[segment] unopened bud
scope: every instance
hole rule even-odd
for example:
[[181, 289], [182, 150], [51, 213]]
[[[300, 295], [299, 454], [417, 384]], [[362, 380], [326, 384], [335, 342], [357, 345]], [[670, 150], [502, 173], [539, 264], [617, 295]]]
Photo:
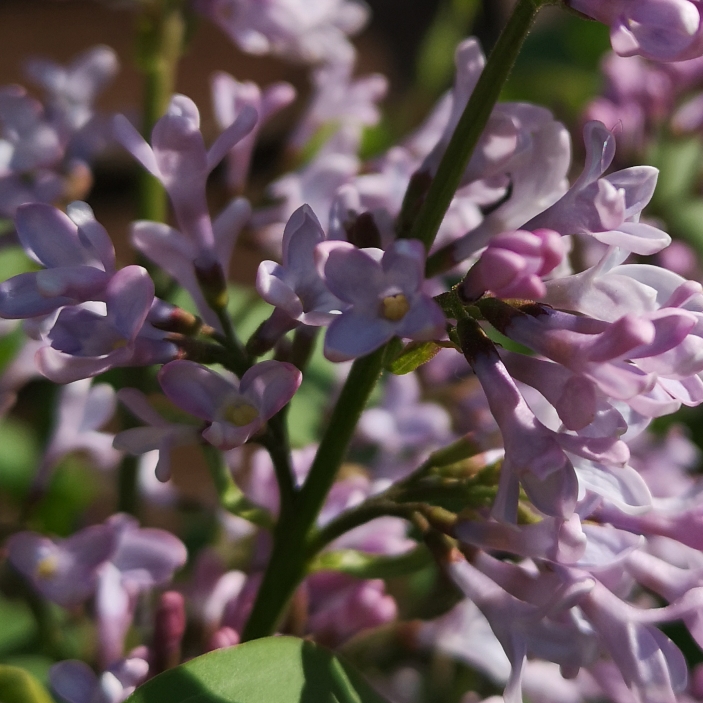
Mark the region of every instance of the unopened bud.
[[228, 300], [227, 283], [225, 274], [219, 262], [209, 256], [201, 255], [194, 260], [194, 268], [196, 277], [207, 303], [215, 310], [221, 310], [225, 308]]
[[175, 591], [167, 591], [160, 596], [155, 618], [153, 642], [153, 658], [154, 674], [176, 666], [180, 663], [180, 646], [185, 631], [186, 619], [183, 595]]

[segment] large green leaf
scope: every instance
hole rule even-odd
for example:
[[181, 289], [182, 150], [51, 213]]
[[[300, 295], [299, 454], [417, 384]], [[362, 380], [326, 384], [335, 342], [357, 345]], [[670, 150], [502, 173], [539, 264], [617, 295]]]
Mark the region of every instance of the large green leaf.
[[310, 642], [290, 637], [271, 637], [253, 641], [236, 647], [213, 651], [157, 676], [137, 689], [125, 703], [384, 703], [384, 699], [374, 692], [361, 676], [327, 650]]
[[0, 665], [0, 702], [5, 703], [53, 703], [52, 699], [44, 687], [29, 673], [22, 668], [6, 665]]

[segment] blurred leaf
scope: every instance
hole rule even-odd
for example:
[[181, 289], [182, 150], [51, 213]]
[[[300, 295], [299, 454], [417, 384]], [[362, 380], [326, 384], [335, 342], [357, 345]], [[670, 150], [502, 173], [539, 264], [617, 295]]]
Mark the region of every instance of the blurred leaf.
[[32, 429], [25, 424], [13, 418], [7, 417], [0, 422], [0, 445], [3, 449], [0, 453], [0, 489], [7, 491], [17, 498], [23, 496], [31, 483], [39, 457], [38, 440]]
[[0, 630], [0, 653], [4, 655], [28, 644], [36, 634], [37, 630], [35, 620], [30, 609], [24, 601], [12, 600], [0, 597], [0, 622], [2, 626]]
[[412, 342], [406, 345], [402, 350], [390, 363], [387, 367], [390, 372], [396, 375], [403, 375], [412, 372], [420, 366], [434, 358], [439, 351], [443, 348], [455, 348], [454, 344], [447, 342], [441, 342], [430, 341], [426, 342]]
[[672, 207], [666, 211], [666, 216], [671, 226], [672, 233], [683, 238], [693, 246], [695, 247], [700, 256], [703, 252], [703, 199], [698, 199], [685, 202], [679, 202], [676, 207]]
[[381, 556], [350, 549], [334, 550], [320, 553], [313, 561], [310, 567], [311, 571], [333, 570], [342, 572], [362, 579], [383, 579], [407, 575], [423, 569], [432, 562], [432, 558], [426, 547], [421, 546], [403, 554], [395, 556]]
[[246, 643], [237, 647], [217, 650], [169, 670], [142, 685], [127, 699], [127, 703], [317, 703], [383, 703], [384, 699], [374, 692], [359, 674], [326, 650], [310, 642], [289, 637], [269, 637]]
[[0, 249], [0, 280], [5, 280], [18, 274], [31, 271], [35, 271], [40, 267], [29, 258], [21, 247], [17, 246], [10, 246], [4, 249]]
[[85, 508], [94, 500], [97, 490], [98, 480], [94, 471], [90, 469], [76, 456], [68, 456], [56, 469], [47, 493], [36, 513], [37, 523], [35, 528], [44, 533], [50, 533], [64, 537], [68, 536], [75, 530], [77, 518], [83, 513]]
[[673, 141], [662, 141], [650, 153], [650, 163], [660, 170], [657, 186], [653, 198], [655, 204], [665, 210], [679, 207], [683, 198], [693, 191], [700, 176], [701, 162], [703, 158], [703, 145], [698, 137]]
[[55, 663], [53, 659], [43, 655], [26, 654], [28, 655], [22, 655], [8, 656], [1, 663], [23, 669], [33, 676], [43, 685], [48, 687], [49, 683], [48, 678], [48, 673], [51, 666]]
[[423, 90], [433, 95], [437, 95], [449, 85], [455, 70], [454, 63], [454, 49], [460, 41], [466, 37], [479, 7], [479, 0], [445, 0], [439, 8], [433, 21], [424, 37], [418, 53], [416, 73], [418, 85]]
[[17, 326], [13, 331], [0, 338], [0, 372], [4, 371], [7, 366], [15, 357], [26, 338], [20, 326]]
[[43, 686], [29, 673], [21, 668], [7, 665], [0, 665], [0, 702], [5, 703], [53, 703], [52, 698]]

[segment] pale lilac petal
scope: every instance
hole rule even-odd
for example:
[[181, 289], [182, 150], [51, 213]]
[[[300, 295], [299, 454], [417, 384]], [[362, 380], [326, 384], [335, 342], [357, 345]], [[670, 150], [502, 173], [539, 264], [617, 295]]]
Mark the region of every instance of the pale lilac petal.
[[256, 125], [259, 117], [257, 111], [252, 107], [246, 104], [234, 122], [222, 132], [207, 152], [207, 172], [211, 171], [225, 156], [229, 150], [250, 133]]
[[113, 118], [113, 133], [116, 140], [139, 161], [146, 170], [161, 181], [162, 177], [155, 155], [151, 147], [126, 117], [118, 114]]
[[379, 318], [373, 319], [366, 315], [349, 312], [339, 317], [335, 318], [328, 328], [325, 338], [324, 354], [329, 360], [337, 362], [344, 361], [366, 355], [378, 348], [394, 336], [396, 327], [391, 323]]
[[240, 386], [240, 393], [254, 402], [264, 420], [271, 418], [289, 402], [302, 382], [302, 373], [292, 364], [272, 360], [258, 363], [250, 369], [242, 376]]
[[231, 383], [215, 372], [203, 366], [187, 360], [176, 360], [165, 365], [158, 374], [159, 383], [167, 397], [179, 407], [204, 420], [214, 420], [218, 411], [233, 394], [237, 394], [237, 388]]
[[107, 311], [107, 320], [118, 331], [122, 334], [125, 340], [134, 340], [144, 323], [151, 307], [154, 297], [154, 284], [145, 268], [132, 265], [122, 269], [113, 276], [108, 286], [106, 295]]

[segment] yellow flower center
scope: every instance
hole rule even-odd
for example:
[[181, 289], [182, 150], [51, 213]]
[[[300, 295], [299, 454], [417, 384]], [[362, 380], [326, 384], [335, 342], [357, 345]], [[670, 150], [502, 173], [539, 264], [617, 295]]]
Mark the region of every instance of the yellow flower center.
[[382, 315], [385, 319], [396, 322], [400, 320], [406, 315], [410, 308], [410, 304], [404, 294], [401, 293], [385, 297], [382, 301]]
[[51, 578], [56, 574], [59, 565], [57, 557], [53, 555], [49, 555], [38, 562], [35, 573], [38, 578], [43, 579], [47, 579]]
[[237, 426], [244, 426], [249, 424], [255, 420], [259, 415], [258, 410], [253, 406], [245, 402], [241, 402], [230, 406], [225, 410], [224, 417], [226, 421]]

